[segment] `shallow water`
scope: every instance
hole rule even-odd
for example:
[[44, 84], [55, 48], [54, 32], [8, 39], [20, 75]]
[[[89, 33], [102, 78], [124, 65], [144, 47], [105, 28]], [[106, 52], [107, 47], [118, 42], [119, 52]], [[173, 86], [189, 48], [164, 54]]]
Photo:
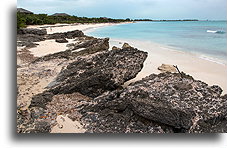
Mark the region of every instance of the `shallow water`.
[[131, 39], [145, 41], [149, 41], [165, 45], [170, 46], [178, 50], [192, 53], [199, 54], [201, 58], [208, 60], [212, 60], [227, 64], [227, 33], [226, 35], [227, 29], [227, 21], [191, 21], [187, 22], [140, 22], [110, 26], [94, 29], [86, 34], [98, 37], [105, 37], [125, 39]]

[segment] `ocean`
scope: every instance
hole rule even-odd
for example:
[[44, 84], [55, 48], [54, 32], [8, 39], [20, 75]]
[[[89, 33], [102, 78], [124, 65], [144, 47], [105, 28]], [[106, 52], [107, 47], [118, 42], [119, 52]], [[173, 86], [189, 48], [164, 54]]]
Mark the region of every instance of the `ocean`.
[[155, 43], [161, 44], [181, 51], [188, 52], [194, 54], [199, 55], [199, 57], [204, 59], [209, 60], [223, 64], [227, 65], [227, 21], [171, 21], [166, 22], [140, 22], [125, 24], [115, 25], [98, 28], [91, 31], [86, 34], [97, 37], [109, 37], [112, 39], [129, 39], [143, 41], [149, 41]]

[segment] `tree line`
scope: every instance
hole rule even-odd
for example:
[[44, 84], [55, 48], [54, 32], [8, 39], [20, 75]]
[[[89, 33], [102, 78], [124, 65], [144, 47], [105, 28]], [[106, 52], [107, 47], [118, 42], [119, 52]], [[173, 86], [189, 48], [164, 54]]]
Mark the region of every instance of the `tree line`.
[[39, 25], [48, 24], [65, 23], [69, 23], [67, 24], [74, 23], [111, 23], [116, 23], [128, 21], [132, 21], [129, 19], [115, 19], [103, 17], [95, 18], [82, 17], [72, 16], [50, 16], [46, 14], [28, 14], [17, 12], [17, 29], [23, 28], [27, 26], [28, 25]]

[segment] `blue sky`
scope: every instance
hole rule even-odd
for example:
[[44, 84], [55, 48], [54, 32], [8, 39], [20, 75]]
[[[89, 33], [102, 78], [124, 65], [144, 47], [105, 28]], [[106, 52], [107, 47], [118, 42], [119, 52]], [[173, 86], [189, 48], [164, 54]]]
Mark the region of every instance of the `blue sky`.
[[162, 19], [185, 19], [189, 18], [202, 19], [223, 20], [227, 20], [227, 0], [17, 0], [17, 7], [21, 7], [27, 9], [36, 13], [41, 13], [52, 14], [58, 12], [63, 12], [67, 13], [71, 15], [91, 17], [100, 17], [104, 16], [114, 18], [139, 18]]

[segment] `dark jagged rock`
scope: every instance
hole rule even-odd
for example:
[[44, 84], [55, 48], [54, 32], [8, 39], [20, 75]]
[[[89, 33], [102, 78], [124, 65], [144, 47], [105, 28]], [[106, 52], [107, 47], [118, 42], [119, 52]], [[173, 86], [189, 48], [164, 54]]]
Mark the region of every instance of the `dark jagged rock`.
[[34, 106], [38, 107], [45, 108], [46, 104], [46, 103], [51, 101], [53, 96], [54, 96], [54, 94], [50, 92], [46, 92], [39, 94], [33, 97], [31, 102], [30, 107], [34, 107]]
[[42, 36], [47, 34], [47, 33], [46, 29], [40, 29], [26, 28], [22, 28], [24, 29], [19, 29], [18, 32], [18, 34], [22, 35], [23, 34], [30, 34]]
[[41, 121], [43, 122], [35, 122], [34, 125], [34, 129], [29, 130], [26, 132], [31, 133], [50, 133], [51, 129], [50, 124], [47, 122]]
[[94, 38], [93, 39], [87, 40], [86, 40], [83, 42], [79, 44], [74, 45], [74, 48], [71, 50], [76, 50], [82, 48], [93, 48], [104, 49], [108, 49], [109, 47], [109, 38], [100, 39]]
[[72, 31], [60, 33], [57, 33], [49, 34], [46, 36], [48, 40], [49, 39], [59, 39], [63, 38], [72, 39], [78, 37], [84, 37], [85, 36], [83, 32], [79, 30], [76, 30]]
[[225, 117], [226, 113], [226, 107], [227, 100], [220, 96], [222, 92], [221, 88], [217, 86], [208, 86], [206, 83], [188, 78], [189, 77], [182, 78], [180, 74], [163, 73], [158, 75], [153, 74], [141, 80], [131, 84], [120, 94], [118, 100], [122, 100], [127, 102], [132, 110], [139, 115], [145, 118], [168, 125], [172, 126], [179, 129], [190, 129], [195, 123], [196, 125], [198, 121], [203, 122], [212, 121], [218, 118]]
[[[100, 127], [106, 127], [108, 132], [114, 129], [108, 129], [109, 124], [117, 122], [115, 121], [115, 117], [121, 120], [121, 129], [125, 129], [125, 122], [128, 126], [128, 122], [127, 117], [134, 121], [134, 116], [126, 116], [122, 113], [126, 112], [144, 119], [148, 124], [145, 124], [146, 126], [153, 123], [160, 126], [163, 131], [198, 133], [208, 133], [227, 132], [226, 108], [227, 102], [226, 96], [220, 96], [222, 91], [220, 87], [216, 86], [209, 86], [203, 82], [192, 79], [188, 76], [181, 78], [180, 74], [163, 73], [158, 75], [153, 74], [141, 80], [131, 84], [124, 89], [106, 93], [94, 99], [92, 103], [81, 109], [81, 113], [84, 114], [84, 121], [88, 122], [92, 131], [100, 130]], [[143, 131], [142, 125], [139, 129]], [[122, 119], [117, 116], [124, 116]], [[114, 114], [109, 117], [109, 113]], [[106, 130], [101, 128], [101, 130]]]
[[26, 28], [18, 30], [17, 37], [17, 45], [20, 46], [26, 46], [28, 48], [32, 48], [37, 46], [39, 44], [33, 43], [36, 42], [44, 41], [46, 39], [45, 36], [47, 33], [46, 29], [41, 29], [41, 30], [39, 29]]
[[134, 48], [126, 48], [128, 49], [116, 51], [118, 50], [104, 52], [91, 57], [85, 58], [80, 58], [67, 66], [67, 68], [61, 71], [56, 80], [50, 91], [56, 94], [66, 94], [75, 92], [79, 92], [84, 95], [91, 97], [95, 97], [101, 94], [106, 91], [110, 90], [114, 90], [118, 88], [127, 81], [135, 77], [141, 70], [143, 66], [143, 63], [147, 57], [147, 52], [140, 51]]
[[27, 42], [38, 42], [46, 40], [45, 39], [45, 37], [43, 36], [32, 34], [21, 34], [23, 35], [18, 35], [17, 38], [17, 40]]
[[51, 54], [38, 58], [37, 59], [33, 61], [33, 63], [41, 61], [47, 61], [53, 59], [59, 58], [61, 59], [65, 59], [69, 60], [70, 59], [74, 59], [79, 56], [83, 56], [93, 54], [97, 52], [105, 51], [109, 49], [109, 38], [106, 38], [102, 39], [96, 39], [97, 43], [96, 41], [93, 45], [89, 46], [86, 48], [82, 50], [78, 51], [68, 50], [55, 53]]
[[62, 38], [54, 40], [59, 43], [68, 43], [68, 39], [67, 41], [65, 38]]
[[86, 125], [85, 127], [89, 133], [173, 133], [173, 129], [170, 127], [160, 124], [158, 124], [152, 121], [139, 116], [132, 111], [128, 106], [127, 102], [123, 99], [119, 99], [119, 95], [124, 92], [122, 91], [124, 90], [118, 90], [111, 92], [107, 92], [100, 96], [96, 98], [92, 101], [87, 104], [85, 104], [80, 110], [80, 114], [81, 112], [82, 116], [81, 120], [84, 125]]

